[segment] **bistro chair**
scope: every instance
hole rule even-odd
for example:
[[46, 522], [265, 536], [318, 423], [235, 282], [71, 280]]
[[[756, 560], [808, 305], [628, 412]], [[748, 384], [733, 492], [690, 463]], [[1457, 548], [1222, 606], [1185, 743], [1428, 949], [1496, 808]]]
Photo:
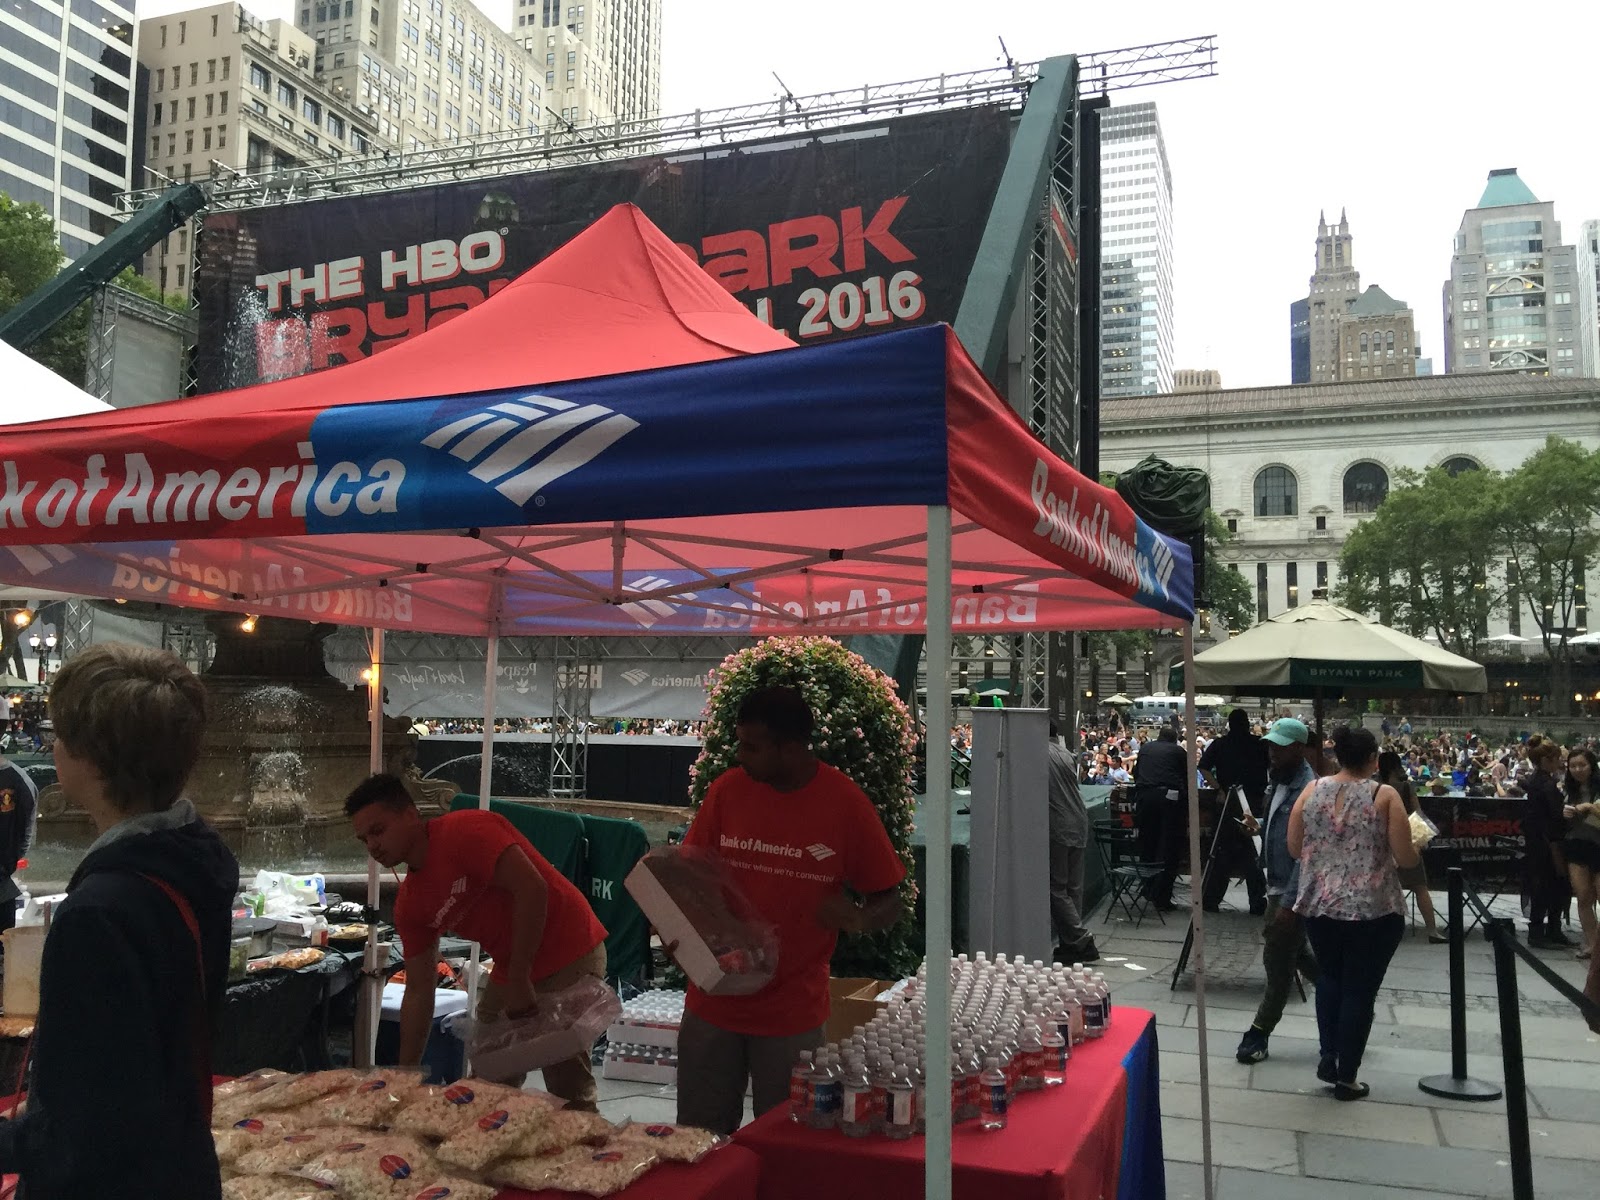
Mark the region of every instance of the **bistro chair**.
[[1107, 923], [1118, 904], [1138, 928], [1147, 913], [1154, 911], [1161, 923], [1165, 922], [1160, 910], [1152, 905], [1148, 895], [1148, 885], [1162, 874], [1163, 864], [1147, 862], [1141, 855], [1137, 830], [1106, 822], [1094, 822], [1093, 826], [1094, 838], [1110, 893], [1103, 923]]

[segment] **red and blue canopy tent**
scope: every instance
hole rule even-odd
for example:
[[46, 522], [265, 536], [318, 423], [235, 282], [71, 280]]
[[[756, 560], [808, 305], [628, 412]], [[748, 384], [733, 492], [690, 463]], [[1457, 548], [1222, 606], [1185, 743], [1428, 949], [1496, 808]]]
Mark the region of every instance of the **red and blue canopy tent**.
[[[1193, 571], [1186, 547], [1144, 525], [1114, 492], [1080, 475], [1036, 440], [943, 324], [801, 348], [755, 319], [631, 206], [621, 206], [480, 306], [384, 353], [337, 369], [226, 393], [0, 429], [0, 585], [370, 626], [377, 673], [385, 629], [487, 637], [484, 776], [479, 795], [487, 797], [499, 635], [925, 632], [929, 664], [948, 664], [952, 628], [979, 633], [1190, 626]], [[928, 957], [949, 957], [949, 778], [929, 772]], [[948, 1047], [930, 1043], [929, 1195], [949, 1195]], [[948, 980], [930, 974], [929, 1024], [948, 1023]], [[949, 727], [949, 690], [929, 682], [928, 728]]]

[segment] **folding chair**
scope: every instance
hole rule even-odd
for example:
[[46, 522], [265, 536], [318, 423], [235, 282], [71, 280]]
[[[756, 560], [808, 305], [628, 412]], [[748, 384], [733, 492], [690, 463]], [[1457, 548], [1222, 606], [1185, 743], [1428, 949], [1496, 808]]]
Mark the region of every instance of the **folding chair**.
[[1162, 875], [1163, 865], [1146, 861], [1141, 857], [1137, 830], [1097, 821], [1093, 826], [1096, 846], [1111, 891], [1103, 923], [1109, 922], [1114, 908], [1119, 905], [1138, 928], [1148, 911], [1155, 911], [1161, 923], [1165, 922], [1160, 910], [1153, 906], [1147, 894], [1147, 885]]

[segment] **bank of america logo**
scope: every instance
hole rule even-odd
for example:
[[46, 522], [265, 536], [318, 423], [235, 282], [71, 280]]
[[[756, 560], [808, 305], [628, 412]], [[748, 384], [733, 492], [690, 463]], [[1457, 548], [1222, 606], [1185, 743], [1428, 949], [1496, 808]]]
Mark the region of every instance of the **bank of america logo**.
[[[648, 598], [619, 605], [619, 610], [647, 629], [664, 620], [670, 619], [678, 612], [678, 606], [658, 598]], [[623, 587], [623, 592], [636, 594], [652, 592], [673, 586], [671, 581], [659, 577], [645, 576]], [[685, 600], [694, 598], [692, 593], [679, 598]]]
[[619, 439], [639, 426], [637, 421], [599, 405], [575, 403], [545, 396], [528, 396], [465, 415], [430, 433], [421, 444], [448, 452], [459, 460], [472, 464], [471, 476], [495, 486], [496, 490], [520, 508], [550, 484], [591, 461]]
[[635, 668], [622, 673], [621, 677], [633, 686], [638, 687], [651, 677], [649, 671], [641, 668]]
[[812, 855], [819, 862], [835, 855], [836, 852], [830, 847], [822, 843], [815, 843], [806, 847], [806, 851]]

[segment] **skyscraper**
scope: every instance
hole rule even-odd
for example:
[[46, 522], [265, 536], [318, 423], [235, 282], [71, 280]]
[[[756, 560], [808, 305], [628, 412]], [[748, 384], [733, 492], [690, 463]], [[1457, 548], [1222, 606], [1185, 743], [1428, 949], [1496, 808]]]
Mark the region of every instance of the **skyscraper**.
[[575, 127], [620, 118], [659, 115], [662, 0], [584, 0], [583, 4], [557, 0], [516, 0], [514, 33], [543, 70], [549, 108]]
[[1479, 203], [1465, 212], [1455, 239], [1450, 274], [1444, 288], [1445, 373], [1507, 371], [1545, 375], [1593, 375], [1596, 364], [1595, 325], [1592, 300], [1593, 280], [1581, 278], [1577, 246], [1563, 245], [1552, 202], [1541, 202], [1512, 168], [1491, 170]]
[[1107, 401], [1129, 396], [1161, 394], [1172, 391], [1174, 362], [1172, 189], [1171, 172], [1154, 102], [1108, 108], [1101, 116], [1102, 253], [1101, 258], [1101, 397]]
[[1339, 378], [1339, 326], [1360, 293], [1359, 274], [1353, 266], [1353, 243], [1346, 215], [1342, 209], [1338, 226], [1329, 226], [1323, 215], [1319, 214], [1316, 248], [1316, 267], [1309, 284], [1308, 313], [1309, 377], [1295, 382], [1330, 382]]
[[0, 7], [0, 189], [19, 203], [38, 202], [54, 220], [66, 256], [76, 258], [115, 228], [116, 194], [129, 188], [134, 134], [133, 94], [135, 89], [133, 0], [14, 0]]

